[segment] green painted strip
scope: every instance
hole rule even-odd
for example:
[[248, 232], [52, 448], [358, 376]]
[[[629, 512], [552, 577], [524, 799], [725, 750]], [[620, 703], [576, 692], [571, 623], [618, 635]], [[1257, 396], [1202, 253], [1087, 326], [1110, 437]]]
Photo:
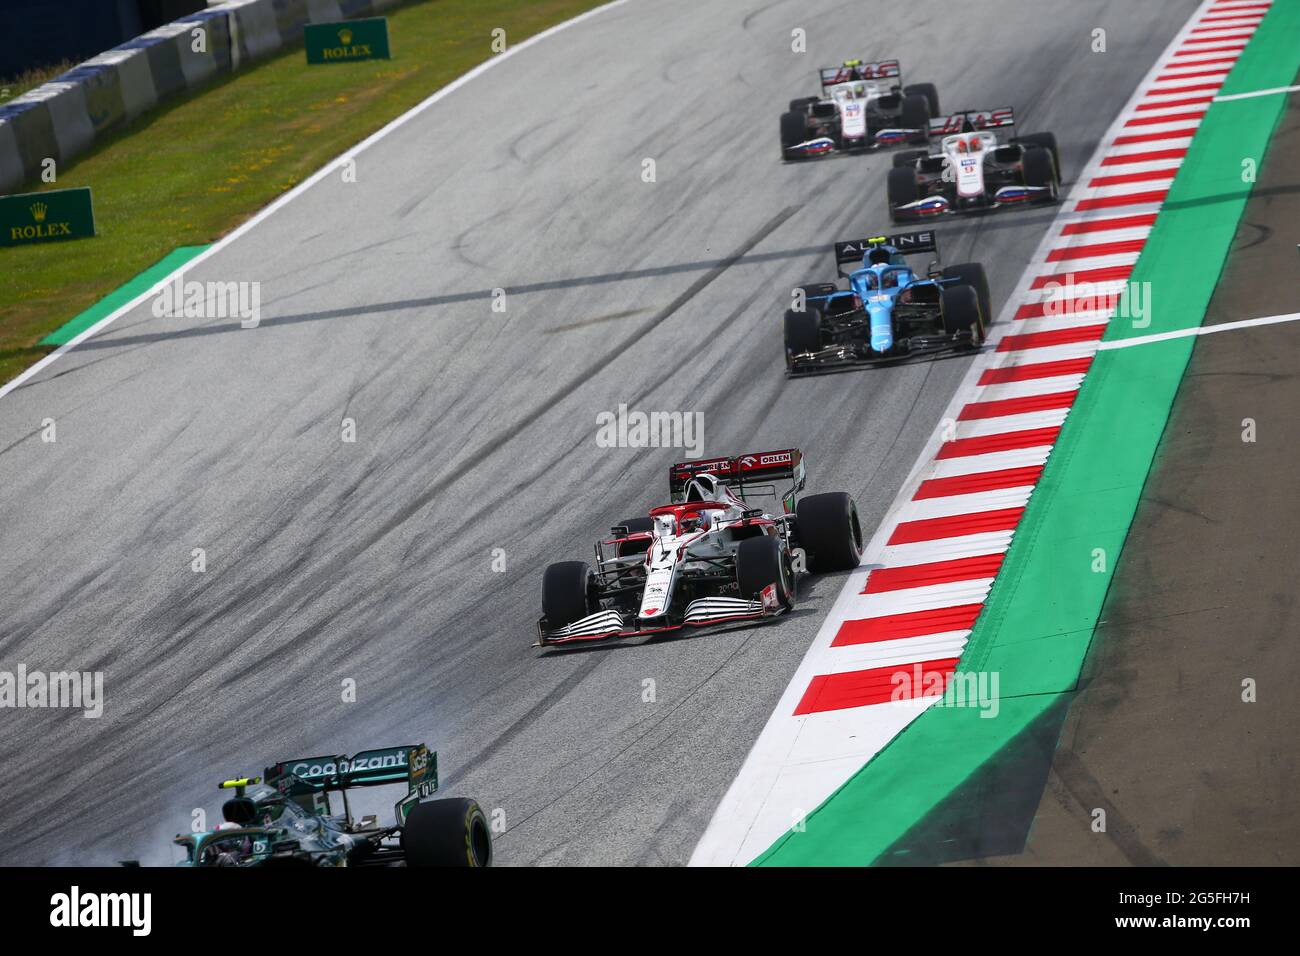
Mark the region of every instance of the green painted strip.
[[208, 248], [208, 245], [178, 247], [158, 262], [111, 293], [98, 302], [40, 340], [39, 346], [62, 346], [152, 286]]
[[[999, 575], [963, 655], [961, 672], [999, 672], [1002, 709], [995, 719], [982, 718], [977, 708], [931, 707], [807, 818], [804, 832], [789, 831], [754, 862], [758, 865], [861, 865], [876, 862], [917, 823], [1075, 685], [1120, 552], [1194, 341], [1185, 339], [1098, 353], [1018, 528]], [[1150, 285], [1150, 324], [1142, 329], [1115, 318], [1105, 338], [1122, 339], [1200, 324], [1252, 186], [1242, 181], [1243, 158], [1261, 162], [1287, 97], [1271, 96], [1213, 104], [1197, 134], [1131, 278]], [[1300, 65], [1300, 0], [1277, 0], [1222, 88], [1222, 95], [1290, 85]], [[1095, 548], [1106, 550], [1106, 572], [1092, 572]]]

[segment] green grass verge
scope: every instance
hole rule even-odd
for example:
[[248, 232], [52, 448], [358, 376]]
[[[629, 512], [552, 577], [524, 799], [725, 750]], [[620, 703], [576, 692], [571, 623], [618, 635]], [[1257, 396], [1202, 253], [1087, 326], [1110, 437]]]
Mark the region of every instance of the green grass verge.
[[[755, 860], [756, 865], [853, 865], [908, 862], [907, 833], [989, 761], [999, 756], [1074, 689], [1125, 539], [1193, 345], [1193, 338], [1098, 352], [1023, 517], [959, 665], [959, 671], [998, 673], [1002, 707], [996, 719], [984, 719], [975, 707], [934, 707], [926, 711], [810, 816], [803, 832], [789, 831]], [[1261, 162], [1286, 101], [1284, 95], [1213, 104], [1197, 133], [1131, 277], [1132, 283], [1150, 283], [1151, 324], [1141, 329], [1118, 317], [1107, 326], [1106, 341], [1144, 336], [1200, 324], [1252, 188], [1242, 177], [1242, 159]], [[1271, 9], [1221, 90], [1223, 95], [1290, 85], [1299, 65], [1300, 0], [1279, 0]], [[1100, 574], [1092, 567], [1096, 548], [1106, 551], [1106, 570]]]
[[170, 101], [105, 141], [59, 173], [57, 185], [35, 184], [29, 190], [92, 186], [98, 236], [92, 239], [0, 250], [0, 382], [7, 381], [51, 350], [41, 339], [179, 247], [210, 244], [338, 155], [490, 56], [491, 30], [501, 27], [512, 44], [599, 5], [605, 0], [423, 0], [388, 12], [393, 60], [307, 67], [301, 47], [222, 79], [191, 97]]

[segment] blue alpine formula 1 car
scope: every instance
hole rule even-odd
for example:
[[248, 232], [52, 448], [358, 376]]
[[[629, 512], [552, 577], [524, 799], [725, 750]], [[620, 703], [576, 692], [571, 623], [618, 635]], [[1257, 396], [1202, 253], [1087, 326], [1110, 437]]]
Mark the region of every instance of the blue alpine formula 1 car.
[[[931, 230], [834, 243], [834, 253], [840, 278], [847, 263], [859, 264], [848, 276], [847, 290], [834, 283], [807, 284], [794, 290], [794, 306], [784, 314], [784, 337], [788, 373], [794, 376], [856, 365], [896, 361], [918, 355], [976, 348], [983, 342], [990, 313], [988, 281], [981, 263], [967, 263], [940, 267], [936, 234]], [[906, 256], [933, 253], [925, 275], [918, 274], [906, 263]]]

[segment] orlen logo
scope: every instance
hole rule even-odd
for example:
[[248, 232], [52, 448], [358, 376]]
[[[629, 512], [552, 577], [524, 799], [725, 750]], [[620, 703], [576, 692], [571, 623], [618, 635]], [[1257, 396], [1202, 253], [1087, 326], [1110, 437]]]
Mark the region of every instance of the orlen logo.
[[749, 468], [788, 463], [792, 462], [792, 455], [787, 452], [776, 454], [765, 454], [757, 456], [748, 455], [740, 458], [740, 465], [745, 468]]

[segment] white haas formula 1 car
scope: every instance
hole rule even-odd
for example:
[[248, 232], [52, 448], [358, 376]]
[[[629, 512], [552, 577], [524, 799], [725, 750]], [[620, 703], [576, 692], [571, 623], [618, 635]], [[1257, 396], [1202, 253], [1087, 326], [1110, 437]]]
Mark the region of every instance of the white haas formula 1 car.
[[812, 158], [836, 151], [868, 150], [908, 143], [928, 143], [930, 119], [939, 112], [938, 94], [934, 85], [929, 83], [902, 85], [901, 67], [896, 59], [867, 64], [859, 60], [847, 60], [841, 66], [819, 70], [823, 96], [792, 100], [780, 121], [782, 158], [788, 160]]
[[[857, 568], [864, 543], [855, 504], [848, 494], [835, 492], [798, 497], [806, 481], [801, 451], [785, 450], [674, 464], [670, 470], [670, 504], [652, 509], [646, 517], [627, 519], [612, 529], [612, 538], [595, 544], [595, 567], [584, 561], [562, 561], [546, 567], [542, 584], [543, 615], [538, 624], [539, 646], [656, 634], [691, 627], [749, 622], [781, 615], [793, 606], [796, 575], [803, 569], [818, 573]], [[746, 497], [777, 496], [777, 481], [790, 481], [790, 488], [781, 497], [783, 513], [774, 515], [750, 504]]]
[[1061, 180], [1058, 147], [1053, 133], [1022, 134], [1001, 143], [997, 131], [1015, 126], [1012, 108], [959, 112], [930, 121], [930, 136], [942, 136], [940, 151], [913, 150], [897, 153], [888, 177], [887, 190], [891, 216], [896, 223], [922, 220], [942, 215], [993, 210], [1016, 205], [1056, 203]]

